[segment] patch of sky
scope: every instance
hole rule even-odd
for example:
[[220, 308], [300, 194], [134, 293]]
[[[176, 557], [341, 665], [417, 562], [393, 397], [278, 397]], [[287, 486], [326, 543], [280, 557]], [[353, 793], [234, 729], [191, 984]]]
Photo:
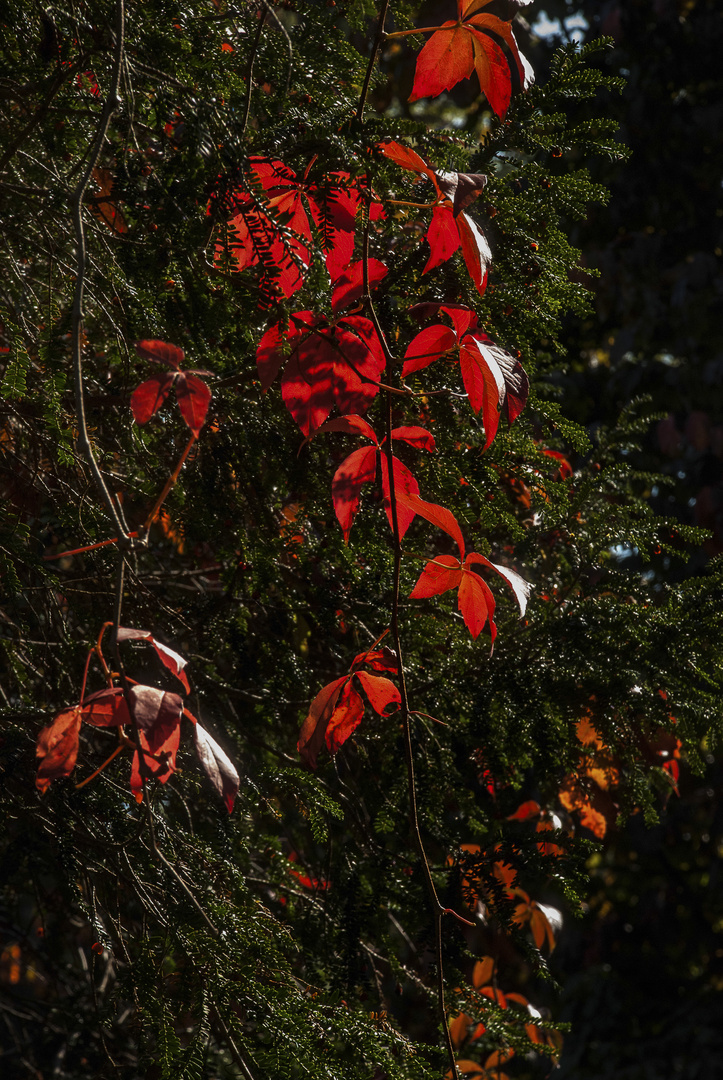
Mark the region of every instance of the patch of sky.
[[561, 39], [581, 44], [585, 33], [589, 28], [589, 24], [580, 11], [562, 19], [549, 17], [546, 11], [542, 10], [532, 25], [533, 32], [539, 37], [545, 39]]

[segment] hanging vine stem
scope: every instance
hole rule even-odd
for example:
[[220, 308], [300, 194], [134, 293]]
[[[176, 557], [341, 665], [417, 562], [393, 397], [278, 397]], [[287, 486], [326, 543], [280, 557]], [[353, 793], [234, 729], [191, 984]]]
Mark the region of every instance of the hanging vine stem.
[[[442, 922], [444, 914], [457, 914], [441, 905], [422, 838], [419, 821], [409, 702], [404, 671], [403, 656], [399, 626], [399, 603], [402, 553], [394, 481], [392, 430], [392, 388], [385, 388], [385, 421], [386, 435], [385, 448], [392, 522], [394, 561], [390, 626], [397, 658], [397, 671], [400, 695], [400, 715], [403, 731], [408, 784], [409, 813], [410, 823], [431, 907], [434, 926], [435, 954], [437, 973], [437, 996], [441, 1022], [452, 1078], [458, 1075], [445, 1004], [443, 954]], [[388, 365], [395, 361], [380, 323], [371, 297], [369, 277], [369, 235], [370, 223], [369, 206], [367, 202], [363, 207], [362, 254], [363, 303], [378, 336]], [[388, 6], [386, 2], [382, 10], [371, 61], [375, 60], [379, 45], [384, 36], [383, 28]], [[362, 93], [358, 116], [361, 121], [363, 106], [371, 75], [371, 63]], [[367, 176], [367, 189], [371, 192], [371, 184]]]

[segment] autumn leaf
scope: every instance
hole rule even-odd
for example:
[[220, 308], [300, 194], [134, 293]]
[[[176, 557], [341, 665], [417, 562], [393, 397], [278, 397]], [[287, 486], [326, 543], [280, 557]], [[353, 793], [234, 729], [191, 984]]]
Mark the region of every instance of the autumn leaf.
[[211, 390], [198, 375], [211, 375], [208, 371], [181, 370], [180, 365], [184, 359], [184, 351], [176, 346], [159, 340], [144, 340], [136, 343], [135, 348], [139, 355], [153, 362], [173, 368], [172, 372], [161, 372], [143, 383], [132, 393], [130, 402], [135, 421], [140, 425], [146, 424], [164, 403], [172, 387], [175, 389], [178, 405], [185, 422], [197, 438], [205, 422], [211, 398]]
[[128, 227], [123, 215], [114, 201], [110, 198], [114, 184], [114, 178], [109, 169], [97, 167], [92, 170], [92, 177], [99, 189], [99, 193], [91, 199], [90, 208], [97, 218], [105, 223], [112, 231], [122, 235], [128, 232]]
[[523, 617], [531, 587], [519, 574], [509, 568], [493, 563], [485, 557], [473, 552], [465, 557], [464, 541], [457, 520], [446, 508], [422, 500], [414, 494], [400, 496], [400, 501], [410, 509], [446, 532], [457, 542], [460, 552], [460, 558], [443, 553], [427, 563], [411, 594], [410, 598], [424, 598], [441, 594], [454, 588], [458, 588], [458, 607], [473, 638], [477, 638], [488, 621], [493, 645], [497, 630], [494, 621], [495, 599], [485, 581], [474, 571], [476, 564], [491, 569], [504, 578], [512, 590]]
[[478, 225], [463, 212], [470, 203], [482, 190], [486, 182], [485, 174], [466, 174], [434, 170], [416, 152], [387, 137], [378, 144], [379, 151], [398, 165], [430, 180], [435, 188], [437, 200], [426, 236], [430, 249], [430, 257], [422, 273], [428, 272], [447, 260], [460, 248], [472, 281], [480, 294], [484, 293], [492, 257], [486, 237]]
[[263, 390], [268, 389], [281, 371], [281, 391], [286, 407], [305, 436], [317, 430], [326, 419], [334, 406], [342, 413], [364, 414], [378, 392], [381, 374], [385, 366], [385, 357], [374, 327], [370, 321], [358, 315], [341, 316], [332, 322], [309, 311], [292, 314], [288, 327], [282, 330], [281, 324], [275, 324], [266, 331], [257, 348], [257, 366]]
[[510, 65], [507, 55], [496, 39], [503, 41], [517, 70], [522, 87], [526, 89], [532, 83], [532, 71], [520, 54], [510, 23], [482, 10], [493, 0], [457, 0], [458, 16], [457, 21], [448, 21], [433, 33], [418, 56], [413, 87], [409, 100], [413, 102], [423, 97], [436, 97], [476, 72], [481, 89], [495, 113], [502, 119], [509, 105], [512, 88]]
[[[390, 526], [394, 530], [388, 460], [384, 447], [386, 438], [379, 442], [371, 426], [360, 417], [348, 416], [329, 421], [318, 428], [316, 434], [326, 431], [338, 431], [361, 434], [373, 442], [374, 447], [364, 447], [352, 452], [338, 467], [332, 480], [332, 496], [336, 515], [347, 543], [351, 529], [359, 507], [361, 489], [365, 483], [373, 482], [376, 477], [378, 460], [380, 466], [384, 506]], [[419, 493], [418, 484], [407, 466], [393, 454], [392, 469], [399, 535], [404, 536], [415, 515], [413, 511], [403, 502], [400, 496]], [[402, 441], [412, 446], [430, 451], [435, 449], [434, 437], [425, 429], [417, 426], [402, 426], [391, 430], [392, 441]]]
[[194, 721], [194, 743], [200, 762], [216, 790], [224, 801], [229, 814], [232, 812], [235, 800], [240, 784], [240, 780], [237, 770], [225, 752], [206, 730], [185, 709], [185, 714]]
[[42, 729], [38, 737], [36, 748], [36, 756], [38, 760], [36, 787], [41, 793], [45, 792], [54, 779], [70, 775], [76, 763], [79, 746], [79, 734], [81, 722], [81, 706], [76, 706], [60, 712], [49, 725]]
[[118, 627], [117, 641], [139, 640], [146, 641], [152, 645], [163, 665], [175, 675], [184, 687], [186, 693], [190, 693], [190, 687], [184, 671], [187, 661], [174, 651], [155, 639], [149, 631]]
[[386, 716], [388, 707], [401, 705], [400, 691], [389, 679], [356, 669], [349, 675], [336, 680], [324, 687], [313, 700], [308, 714], [302, 726], [297, 747], [301, 757], [311, 768], [315, 768], [318, 755], [324, 745], [333, 757], [361, 723], [365, 709], [362, 691], [373, 710], [380, 716]]
[[454, 322], [454, 329], [438, 324], [425, 328], [414, 337], [407, 348], [402, 373], [403, 377], [424, 368], [442, 356], [458, 350], [462, 378], [474, 413], [482, 412], [485, 430], [485, 450], [489, 447], [498, 430], [500, 416], [504, 413], [510, 424], [516, 420], [525, 405], [529, 389], [529, 381], [521, 363], [505, 350], [498, 346], [478, 327], [475, 313], [469, 309], [448, 305], [439, 309]]

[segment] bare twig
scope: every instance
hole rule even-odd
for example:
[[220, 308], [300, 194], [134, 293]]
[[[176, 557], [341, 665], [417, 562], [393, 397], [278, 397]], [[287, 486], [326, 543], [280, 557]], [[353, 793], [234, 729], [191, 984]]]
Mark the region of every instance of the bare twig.
[[264, 25], [268, 14], [268, 7], [264, 5], [264, 9], [259, 19], [257, 30], [250, 55], [246, 79], [247, 81], [245, 105], [241, 129], [242, 136], [245, 135], [250, 113], [252, 90], [252, 83], [254, 63]]
[[83, 215], [83, 202], [90, 179], [99, 159], [112, 115], [117, 106], [124, 49], [125, 15], [124, 0], [116, 0], [116, 11], [115, 44], [111, 82], [93, 144], [84, 170], [73, 193], [73, 215], [77, 246], [76, 265], [76, 278], [72, 322], [72, 341], [75, 403], [78, 428], [78, 446], [86, 460], [116, 532], [126, 545], [129, 541], [120, 516], [95, 458], [88, 434], [85, 413], [82, 359], [83, 321], [83, 302], [87, 256]]
[[357, 120], [360, 124], [363, 120], [363, 113], [373, 71], [376, 64], [378, 53], [381, 45], [387, 36], [384, 29], [389, 6], [389, 0], [383, 0], [379, 16], [376, 34], [372, 44], [372, 50], [369, 59], [356, 116]]

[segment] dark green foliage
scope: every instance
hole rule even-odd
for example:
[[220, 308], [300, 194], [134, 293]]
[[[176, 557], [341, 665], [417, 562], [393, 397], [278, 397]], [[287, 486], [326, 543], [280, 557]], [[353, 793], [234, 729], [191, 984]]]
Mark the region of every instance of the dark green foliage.
[[[410, 700], [419, 820], [439, 897], [474, 926], [444, 916], [447, 1010], [485, 1019], [486, 1037], [463, 1053], [481, 1061], [501, 1046], [517, 1047], [510, 1076], [544, 1076], [551, 1050], [529, 1056], [529, 1016], [471, 998], [474, 958], [496, 951], [500, 985], [550, 1009], [557, 999], [546, 965], [493, 869], [507, 859], [529, 898], [575, 912], [586, 889], [590, 836], [556, 800], [563, 779], [580, 765], [576, 723], [589, 713], [621, 772], [616, 808], [655, 820], [671, 789], [650, 745], [661, 729], [675, 730], [695, 768], [714, 745], [720, 727], [720, 579], [715, 566], [687, 581], [683, 567], [702, 535], [682, 522], [672, 530], [650, 501], [664, 471], [654, 455], [636, 456], [661, 403], [655, 388], [612, 372], [614, 389], [597, 410], [597, 376], [583, 367], [574, 327], [591, 312], [591, 276], [579, 259], [586, 215], [607, 199], [599, 162], [626, 156], [597, 96], [619, 86], [604, 45], [560, 50], [538, 88], [516, 98], [503, 124], [462, 88], [424, 116], [407, 114], [412, 47], [383, 47], [363, 125], [355, 117], [377, 15], [369, 3], [294, 2], [276, 7], [154, 1], [128, 7], [120, 97], [86, 201], [85, 396], [94, 452], [132, 530], [139, 529], [189, 437], [172, 398], [144, 428], [132, 423], [129, 396], [150, 370], [132, 349], [135, 340], [159, 338], [184, 348], [188, 367], [212, 371], [210, 419], [150, 535], [128, 558], [121, 623], [150, 630], [189, 659], [190, 709], [237, 763], [243, 785], [230, 818], [197, 763], [185, 721], [177, 774], [150, 792], [154, 838], [128, 787], [130, 756], [122, 753], [89, 785], [76, 788], [114, 749], [113, 730], [83, 726], [77, 769], [41, 797], [34, 789], [34, 740], [58, 711], [78, 701], [86, 652], [114, 611], [118, 551], [114, 546], [48, 559], [111, 538], [112, 526], [78, 445], [70, 344], [77, 251], [70, 208], [113, 69], [114, 4], [35, 8], [7, 2], [0, 24], [0, 195], [2, 202], [0, 489], [2, 764], [0, 1066], [3, 1076], [194, 1078], [394, 1080], [443, 1076], [432, 915], [410, 824], [403, 738], [398, 719], [368, 713], [354, 737], [313, 775], [299, 764], [295, 742], [312, 698], [390, 625], [393, 550], [377, 484], [366, 487], [349, 546], [344, 545], [330, 498], [331, 475], [357, 442], [326, 432], [304, 444], [275, 387], [261, 393], [254, 351], [267, 324], [299, 310], [329, 311], [328, 281], [318, 249], [302, 289], [288, 301], [275, 300], [260, 269], [229, 273], [214, 257], [234, 191], [264, 197], [249, 163], [254, 154], [272, 156], [315, 181], [336, 170], [369, 175], [388, 216], [371, 234], [371, 256], [396, 255], [377, 302], [378, 316], [398, 358], [419, 328], [409, 305], [418, 300], [469, 302], [492, 338], [521, 357], [533, 383], [527, 410], [485, 453], [481, 421], [461, 398], [458, 366], [441, 361], [407, 380], [419, 396], [397, 397], [395, 424], [433, 423], [437, 453], [399, 449], [426, 498], [454, 509], [471, 547], [519, 570], [536, 588], [522, 622], [503, 583], [496, 588], [499, 635], [490, 658], [486, 633], [471, 641], [452, 597], [407, 600], [423, 563], [403, 562], [400, 619]], [[388, 200], [419, 197], [420, 185], [374, 150], [383, 136], [412, 137], [436, 168], [487, 172], [489, 184], [470, 212], [485, 226], [495, 257], [488, 291], [477, 297], [459, 256], [426, 276], [425, 218]], [[123, 646], [129, 676], [177, 691], [143, 646]], [[541, 847], [534, 820], [508, 820], [525, 798], [558, 815], [545, 840], [565, 847], [562, 856]], [[404, 539], [404, 551], [425, 558], [446, 549], [439, 533], [418, 518]], [[416, 9], [395, 4], [395, 28], [413, 25]], [[367, 418], [382, 433], [380, 398]], [[104, 685], [96, 664], [87, 689]], [[153, 854], [154, 841], [177, 876]]]

